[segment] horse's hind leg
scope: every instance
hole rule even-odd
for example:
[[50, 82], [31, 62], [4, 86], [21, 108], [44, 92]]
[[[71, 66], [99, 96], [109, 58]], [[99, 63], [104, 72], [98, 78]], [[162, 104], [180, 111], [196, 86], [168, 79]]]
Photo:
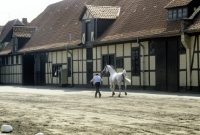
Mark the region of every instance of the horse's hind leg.
[[127, 85], [125, 85], [125, 95], [127, 95], [126, 88], [127, 90]]
[[119, 93], [118, 97], [120, 97], [121, 93], [121, 86], [122, 85], [118, 84], [119, 89]]

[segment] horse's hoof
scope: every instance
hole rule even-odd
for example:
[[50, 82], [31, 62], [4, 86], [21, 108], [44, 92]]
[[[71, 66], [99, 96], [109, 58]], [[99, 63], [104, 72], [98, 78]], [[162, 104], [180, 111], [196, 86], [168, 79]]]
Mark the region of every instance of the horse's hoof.
[[120, 97], [120, 95], [117, 96]]
[[113, 95], [115, 95], [115, 92], [113, 92]]
[[127, 95], [126, 91], [125, 94], [126, 95]]

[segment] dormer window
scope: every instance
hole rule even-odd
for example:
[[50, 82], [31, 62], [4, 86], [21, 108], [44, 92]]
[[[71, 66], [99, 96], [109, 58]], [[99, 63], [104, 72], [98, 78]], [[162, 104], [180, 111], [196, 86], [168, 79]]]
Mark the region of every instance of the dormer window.
[[12, 48], [12, 52], [14, 53], [16, 52], [24, 46], [30, 39], [34, 34], [36, 30], [36, 27], [28, 26], [14, 26], [13, 29], [12, 41], [13, 43]]
[[171, 21], [180, 20], [184, 18], [187, 18], [188, 16], [188, 8], [186, 7], [182, 8], [178, 8], [172, 9], [168, 9], [168, 20]]
[[90, 5], [86, 5], [80, 17], [80, 19], [82, 22], [82, 43], [86, 48], [91, 47], [92, 47], [90, 42], [95, 40], [102, 35], [109, 26], [119, 17], [120, 11], [121, 8], [117, 6], [100, 6]]

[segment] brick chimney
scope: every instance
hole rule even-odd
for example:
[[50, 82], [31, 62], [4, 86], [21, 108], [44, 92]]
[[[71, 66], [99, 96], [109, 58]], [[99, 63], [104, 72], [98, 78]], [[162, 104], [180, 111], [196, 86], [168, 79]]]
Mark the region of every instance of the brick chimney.
[[28, 23], [27, 18], [22, 18], [22, 24], [23, 22], [26, 26]]

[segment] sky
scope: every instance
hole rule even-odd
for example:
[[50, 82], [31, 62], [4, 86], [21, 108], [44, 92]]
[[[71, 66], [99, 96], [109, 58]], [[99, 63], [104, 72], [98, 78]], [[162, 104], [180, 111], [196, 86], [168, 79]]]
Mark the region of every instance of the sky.
[[49, 5], [63, 0], [0, 0], [0, 25], [5, 25], [8, 21], [16, 19], [22, 20], [22, 18], [27, 18], [28, 22], [30, 22], [35, 18], [42, 12], [43, 12], [45, 8]]

